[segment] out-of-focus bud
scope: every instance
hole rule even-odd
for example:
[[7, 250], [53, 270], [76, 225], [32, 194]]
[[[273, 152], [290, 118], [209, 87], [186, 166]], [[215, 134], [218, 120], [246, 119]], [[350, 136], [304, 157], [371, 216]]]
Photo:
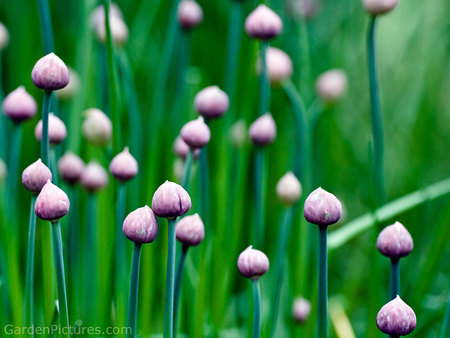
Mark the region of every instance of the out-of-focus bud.
[[276, 125], [271, 113], [267, 113], [255, 120], [251, 125], [249, 131], [249, 136], [253, 143], [259, 146], [265, 146], [273, 142], [276, 136]]
[[178, 4], [177, 16], [178, 22], [181, 27], [186, 30], [189, 30], [195, 27], [201, 23], [203, 18], [203, 13], [202, 9], [199, 4], [195, 1], [191, 0], [183, 0]]
[[136, 160], [130, 153], [128, 147], [125, 147], [124, 150], [113, 158], [110, 164], [109, 169], [112, 175], [117, 179], [121, 181], [127, 181], [133, 178], [137, 175], [138, 171], [138, 164]]
[[2, 50], [8, 45], [9, 41], [9, 35], [8, 31], [6, 27], [3, 23], [0, 22], [0, 51]]
[[[266, 52], [266, 59], [267, 73], [270, 80], [273, 85], [279, 85], [283, 82], [288, 79], [292, 76], [293, 69], [293, 65], [291, 60], [289, 56], [285, 52], [278, 48], [274, 47], [269, 47]], [[258, 72], [261, 72], [261, 60], [259, 60], [257, 64], [257, 68]]]
[[225, 114], [229, 107], [229, 100], [228, 95], [217, 86], [209, 86], [200, 91], [195, 97], [194, 101], [195, 107], [199, 114], [203, 116], [207, 119], [212, 119], [220, 117]]
[[211, 135], [210, 130], [206, 123], [204, 121], [203, 117], [200, 116], [198, 119], [190, 121], [183, 126], [180, 132], [182, 139], [188, 144], [190, 148], [196, 149], [204, 147], [210, 140]]
[[302, 188], [300, 183], [296, 176], [290, 171], [289, 171], [279, 180], [276, 187], [276, 191], [278, 196], [282, 203], [289, 207], [296, 203], [300, 197], [302, 192]]
[[105, 169], [99, 164], [95, 162], [91, 162], [85, 166], [83, 171], [81, 175], [80, 182], [83, 187], [90, 192], [95, 192], [105, 187], [108, 183], [108, 175]]
[[[122, 46], [128, 41], [129, 31], [127, 25], [121, 17], [114, 15], [110, 15], [109, 21], [110, 25], [111, 35], [112, 39], [117, 46]], [[106, 43], [106, 29], [104, 21], [103, 24], [100, 24], [95, 27], [95, 33], [98, 40], [102, 43]]]
[[23, 171], [22, 176], [22, 182], [26, 189], [30, 191], [34, 194], [38, 194], [47, 182], [47, 181], [52, 179], [52, 174], [50, 170], [46, 165], [42, 163], [41, 159], [39, 159], [30, 165]]
[[343, 70], [339, 69], [332, 69], [321, 74], [318, 78], [316, 82], [316, 90], [317, 94], [323, 101], [328, 102], [333, 102], [339, 99], [346, 93], [347, 89], [347, 75]]
[[74, 184], [78, 182], [84, 169], [84, 163], [82, 159], [78, 156], [68, 151], [59, 159], [58, 164], [58, 169], [61, 176], [63, 180], [70, 184]]
[[180, 221], [177, 222], [176, 227], [176, 239], [185, 245], [190, 246], [195, 246], [199, 245], [202, 241], [204, 237], [204, 225], [199, 215], [196, 212], [196, 214], [188, 216], [183, 217]]
[[[52, 113], [49, 113], [48, 120], [48, 130], [49, 142], [53, 145], [59, 144], [66, 139], [67, 135], [67, 130], [65, 125], [63, 121]], [[40, 143], [42, 138], [42, 133], [43, 123], [41, 119], [35, 127], [35, 137]]]
[[0, 157], [0, 184], [4, 182], [6, 182], [5, 181], [7, 177], [7, 168], [3, 160]]
[[73, 69], [69, 67], [70, 80], [66, 87], [63, 88], [55, 92], [55, 95], [61, 100], [69, 100], [75, 97], [79, 90], [80, 86], [80, 78], [77, 72]]
[[365, 9], [370, 15], [374, 16], [387, 13], [394, 9], [398, 4], [399, 0], [363, 0], [363, 5]]
[[36, 102], [32, 96], [27, 92], [23, 86], [18, 87], [18, 88], [7, 95], [2, 104], [2, 108], [5, 115], [12, 119], [15, 123], [19, 123], [23, 121], [27, 120], [31, 118], [35, 115], [37, 110], [37, 106]]
[[95, 145], [100, 146], [104, 146], [108, 144], [111, 139], [112, 133], [112, 123], [108, 116], [100, 110], [96, 108], [90, 108], [84, 112], [85, 118], [83, 122], [82, 127], [83, 134], [87, 140]]
[[292, 311], [294, 320], [299, 324], [301, 324], [305, 322], [309, 316], [311, 309], [311, 305], [309, 301], [301, 297], [294, 299], [294, 301]]
[[244, 120], [238, 120], [231, 126], [230, 133], [230, 138], [232, 143], [234, 147], [239, 148], [244, 144], [247, 139], [247, 126]]
[[276, 13], [266, 6], [261, 3], [254, 11], [250, 13], [245, 22], [245, 29], [248, 35], [254, 39], [267, 40], [273, 39], [281, 33], [283, 25], [281, 19]]

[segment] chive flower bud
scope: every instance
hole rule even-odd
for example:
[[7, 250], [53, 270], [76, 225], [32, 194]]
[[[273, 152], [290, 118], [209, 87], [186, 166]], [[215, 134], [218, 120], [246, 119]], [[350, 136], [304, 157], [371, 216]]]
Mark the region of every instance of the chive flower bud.
[[[266, 63], [268, 76], [272, 85], [279, 85], [283, 82], [291, 77], [293, 72], [293, 65], [291, 60], [287, 53], [278, 48], [274, 47], [268, 47], [266, 53]], [[259, 74], [261, 71], [261, 61], [259, 58], [257, 65], [257, 70]]]
[[153, 242], [157, 236], [159, 229], [157, 220], [154, 213], [148, 205], [137, 209], [130, 213], [125, 219], [123, 223], [123, 232], [126, 237], [130, 240], [136, 243], [140, 244]]
[[342, 206], [340, 202], [334, 195], [319, 187], [310, 194], [305, 201], [304, 208], [304, 216], [307, 221], [313, 224], [318, 225], [322, 227], [326, 227], [335, 223], [341, 218], [342, 214]]
[[398, 4], [399, 0], [363, 0], [363, 5], [365, 9], [370, 15], [374, 16], [387, 13], [394, 9]]
[[[185, 159], [189, 153], [190, 149], [189, 145], [183, 140], [181, 136], [178, 136], [175, 141], [173, 147], [173, 149], [176, 155], [183, 159]], [[201, 149], [195, 149], [193, 154], [195, 159], [199, 157]]]
[[252, 246], [250, 246], [242, 252], [239, 256], [238, 261], [238, 268], [241, 275], [247, 278], [253, 279], [257, 279], [263, 275], [268, 271], [269, 267], [269, 260], [267, 256], [261, 251], [252, 248]]
[[300, 183], [296, 176], [290, 171], [289, 171], [279, 180], [276, 187], [276, 191], [278, 196], [282, 203], [289, 207], [296, 203], [300, 197], [302, 192], [302, 188]]
[[184, 244], [188, 246], [196, 246], [200, 244], [204, 238], [204, 225], [199, 215], [196, 212], [196, 214], [188, 216], [183, 217], [180, 221], [177, 222], [176, 227], [176, 236], [177, 240]]
[[180, 132], [182, 139], [188, 144], [190, 148], [196, 149], [197, 148], [201, 148], [207, 144], [210, 140], [211, 135], [209, 128], [204, 121], [203, 117], [200, 117], [195, 120], [190, 121], [183, 126]]
[[241, 119], [237, 121], [232, 125], [229, 133], [230, 133], [229, 137], [230, 137], [232, 144], [235, 148], [238, 148], [242, 147], [245, 142], [247, 138], [247, 127], [245, 121]]
[[388, 334], [392, 336], [402, 336], [410, 334], [414, 330], [416, 326], [416, 316], [412, 308], [409, 306], [397, 295], [397, 297], [386, 304], [381, 308], [377, 315], [376, 322], [379, 329], [382, 333]]
[[191, 0], [183, 0], [178, 4], [177, 15], [178, 22], [181, 28], [185, 30], [189, 30], [195, 27], [201, 23], [203, 18], [203, 13], [202, 9], [199, 4], [195, 1]]
[[307, 300], [301, 297], [294, 299], [294, 301], [292, 311], [294, 320], [299, 324], [301, 324], [305, 322], [309, 316], [311, 309], [311, 303]]
[[2, 108], [5, 115], [11, 119], [16, 123], [22, 122], [31, 118], [35, 115], [37, 110], [37, 106], [36, 102], [32, 96], [26, 91], [24, 86], [21, 86], [16, 89], [7, 95], [2, 104]]
[[104, 146], [110, 142], [112, 135], [112, 122], [106, 114], [100, 110], [96, 108], [90, 108], [84, 112], [85, 118], [82, 125], [82, 130], [83, 134], [88, 141], [95, 145], [100, 146]]
[[156, 191], [153, 196], [152, 201], [152, 208], [154, 212], [157, 216], [166, 218], [173, 219], [186, 213], [191, 207], [191, 200], [189, 195], [184, 188], [177, 184], [172, 182], [166, 181]]
[[33, 83], [39, 88], [49, 91], [57, 90], [65, 87], [69, 83], [70, 77], [69, 71], [67, 67], [63, 61], [57, 56], [53, 53], [51, 53], [38, 60], [33, 69], [31, 75]]
[[249, 136], [253, 143], [259, 146], [264, 146], [268, 145], [273, 142], [276, 136], [276, 125], [274, 119], [270, 113], [266, 113], [260, 117], [255, 120], [251, 125], [249, 131]]
[[101, 165], [96, 162], [90, 162], [85, 166], [80, 178], [80, 182], [83, 187], [90, 192], [95, 192], [105, 187], [108, 183], [108, 175], [105, 169]]
[[347, 75], [343, 70], [339, 69], [331, 69], [321, 74], [316, 81], [316, 90], [317, 94], [323, 101], [328, 102], [334, 102], [339, 99], [344, 95], [347, 90]]
[[8, 31], [6, 27], [3, 23], [0, 22], [0, 51], [2, 50], [8, 45], [9, 41], [9, 35]]
[[194, 101], [195, 107], [199, 114], [203, 116], [208, 119], [212, 119], [220, 117], [225, 114], [229, 107], [229, 99], [227, 94], [217, 86], [210, 86], [201, 90], [195, 97]]
[[113, 158], [110, 164], [109, 169], [111, 173], [114, 177], [120, 181], [127, 181], [133, 178], [137, 175], [138, 171], [138, 164], [136, 160], [129, 152], [129, 148], [125, 146], [124, 150]]
[[[63, 121], [52, 113], [49, 113], [48, 120], [48, 130], [49, 140], [52, 145], [58, 144], [62, 142], [67, 136], [67, 130], [65, 125]], [[41, 119], [35, 127], [35, 138], [41, 143], [43, 123]]]
[[399, 222], [395, 222], [394, 224], [386, 227], [381, 231], [377, 239], [377, 247], [381, 254], [388, 257], [393, 258], [399, 258], [407, 256], [411, 252], [413, 248], [413, 240], [410, 234], [406, 228]]
[[34, 194], [38, 194], [42, 190], [43, 186], [47, 183], [48, 180], [52, 181], [52, 174], [49, 168], [39, 159], [38, 160], [30, 165], [23, 171], [22, 176], [22, 182], [26, 189], [30, 191]]
[[[128, 41], [129, 33], [128, 27], [122, 17], [115, 15], [110, 15], [109, 20], [110, 27], [112, 40], [113, 40], [115, 45], [119, 47], [124, 45]], [[95, 26], [95, 34], [98, 41], [102, 43], [106, 43], [106, 29], [104, 21], [102, 23]]]
[[290, 0], [288, 3], [288, 12], [287, 14], [292, 16], [297, 19], [304, 19], [308, 20], [314, 17], [318, 11], [319, 8], [317, 0]]
[[[104, 25], [105, 15], [104, 5], [100, 5], [95, 8], [91, 14], [90, 19], [90, 25], [92, 29], [95, 29], [97, 25]], [[115, 16], [123, 19], [123, 15], [120, 9], [116, 3], [112, 2], [111, 1], [109, 8], [109, 13], [110, 17]]]
[[38, 196], [36, 200], [34, 210], [36, 215], [40, 218], [44, 220], [55, 221], [61, 218], [67, 214], [69, 210], [70, 206], [70, 202], [65, 192], [61, 189], [52, 183], [51, 183], [50, 178], [43, 187]]
[[80, 86], [80, 78], [77, 72], [73, 69], [69, 67], [70, 80], [66, 87], [63, 88], [55, 92], [55, 95], [61, 100], [69, 100], [75, 97], [77, 94], [79, 90]]
[[58, 160], [58, 169], [61, 176], [63, 180], [70, 184], [74, 184], [78, 182], [84, 169], [84, 163], [82, 159], [78, 156], [69, 151], [68, 151]]
[[277, 36], [281, 33], [283, 24], [279, 16], [273, 11], [264, 5], [260, 4], [257, 8], [250, 13], [245, 22], [245, 30], [249, 36], [255, 39], [264, 40], [268, 40], [272, 39]]

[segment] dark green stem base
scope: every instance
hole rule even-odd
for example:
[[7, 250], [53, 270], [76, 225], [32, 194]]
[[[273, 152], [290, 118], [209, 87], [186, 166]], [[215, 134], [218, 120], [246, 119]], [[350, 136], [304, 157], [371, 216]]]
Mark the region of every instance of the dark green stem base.
[[183, 244], [182, 249], [182, 251], [177, 264], [175, 279], [174, 310], [174, 335], [176, 336], [177, 329], [178, 315], [178, 311], [180, 299], [181, 291], [181, 287], [183, 276], [184, 263], [186, 258], [189, 247], [189, 246]]
[[391, 258], [391, 300], [395, 298], [400, 292], [400, 278], [399, 263], [399, 259], [397, 258]]
[[327, 303], [328, 291], [327, 268], [327, 227], [319, 227], [319, 266], [318, 297], [318, 308], [317, 331], [317, 338], [328, 338], [328, 316]]
[[264, 167], [265, 161], [265, 148], [256, 148], [254, 173], [255, 181], [255, 225], [253, 233], [253, 242], [256, 247], [263, 247], [264, 238], [265, 222], [264, 211], [265, 191], [265, 187], [266, 179]]
[[191, 173], [192, 164], [193, 160], [193, 150], [190, 150], [187, 155], [185, 163], [185, 169], [184, 173], [185, 173], [182, 186], [187, 192], [189, 189], [189, 185]]
[[50, 103], [51, 97], [52, 92], [48, 91], [45, 91], [44, 95], [42, 113], [42, 126], [41, 149], [41, 159], [43, 163], [47, 166], [49, 166], [49, 147], [48, 124], [48, 119], [50, 107]]
[[176, 242], [175, 231], [176, 219], [168, 219], [168, 252], [167, 261], [166, 282], [165, 291], [164, 314], [164, 321], [163, 338], [173, 338], [173, 325], [174, 303], [174, 288], [175, 266]]
[[138, 243], [135, 243], [132, 260], [132, 266], [130, 284], [129, 300], [128, 317], [128, 323], [127, 327], [131, 328], [133, 330], [127, 334], [127, 337], [137, 337], [137, 317], [138, 299], [139, 277], [141, 248], [142, 244]]
[[[28, 235], [27, 256], [26, 274], [25, 291], [25, 323], [27, 327], [32, 327], [34, 324], [34, 268], [35, 246], [36, 222], [36, 216], [34, 210], [35, 202], [37, 197], [36, 193], [31, 196], [31, 201], [29, 223]], [[34, 337], [34, 333], [30, 336]]]
[[260, 301], [261, 299], [260, 294], [260, 290], [259, 279], [254, 279], [253, 281], [252, 279], [253, 299], [253, 326], [252, 337], [254, 338], [258, 338], [260, 337], [261, 315], [261, 310]]

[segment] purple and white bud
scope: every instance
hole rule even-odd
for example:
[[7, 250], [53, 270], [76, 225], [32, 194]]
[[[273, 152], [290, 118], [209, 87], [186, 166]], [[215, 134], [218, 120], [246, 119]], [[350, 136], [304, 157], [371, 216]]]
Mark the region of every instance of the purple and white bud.
[[177, 184], [172, 182], [166, 181], [156, 191], [153, 196], [152, 201], [152, 208], [154, 212], [157, 216], [166, 218], [173, 219], [186, 213], [191, 207], [191, 200], [189, 195], [184, 188]]
[[245, 22], [245, 29], [248, 35], [253, 38], [263, 40], [268, 40], [272, 39], [280, 34], [282, 30], [283, 25], [281, 20], [279, 16], [273, 11], [266, 6], [261, 3], [254, 11], [250, 13]]
[[0, 22], [0, 51], [2, 50], [8, 45], [9, 41], [9, 35], [8, 31], [6, 27], [3, 23]]
[[301, 324], [305, 322], [309, 316], [311, 309], [311, 303], [307, 300], [305, 298], [299, 297], [294, 300], [292, 311], [294, 320], [299, 324]]
[[381, 231], [377, 239], [377, 247], [381, 254], [388, 257], [396, 259], [407, 256], [411, 252], [413, 248], [413, 240], [410, 234], [406, 228], [399, 222], [395, 222], [394, 224], [386, 227]]
[[[278, 48], [274, 47], [269, 47], [266, 52], [266, 61], [267, 73], [270, 80], [273, 85], [279, 85], [283, 82], [291, 77], [293, 72], [293, 66], [292, 61], [289, 56], [285, 52]], [[257, 65], [258, 74], [261, 72], [261, 61], [259, 58]]]
[[320, 75], [316, 81], [316, 90], [317, 94], [323, 101], [328, 102], [333, 102], [339, 99], [346, 93], [348, 84], [347, 83], [347, 75], [343, 70], [339, 69], [333, 69], [325, 72]]
[[65, 87], [69, 83], [70, 77], [69, 71], [67, 67], [63, 61], [57, 56], [53, 53], [51, 53], [38, 60], [34, 67], [32, 71], [31, 77], [33, 82], [37, 87], [47, 91], [52, 91], [60, 89]]
[[296, 203], [300, 197], [302, 192], [302, 188], [300, 183], [296, 176], [290, 171], [289, 171], [279, 180], [276, 187], [276, 191], [278, 196], [282, 203], [289, 207]]
[[227, 94], [217, 86], [210, 86], [201, 90], [195, 97], [194, 101], [195, 107], [199, 114], [203, 116], [208, 119], [213, 119], [221, 117], [225, 114], [229, 107], [229, 99]]
[[250, 246], [242, 252], [239, 256], [238, 261], [238, 268], [242, 276], [252, 279], [257, 279], [263, 275], [268, 271], [269, 267], [269, 260], [267, 256], [261, 251], [252, 248], [252, 246]]
[[204, 225], [199, 215], [196, 212], [196, 214], [188, 216], [183, 217], [180, 221], [177, 222], [176, 227], [176, 239], [185, 245], [190, 246], [196, 246], [200, 244], [204, 238]]
[[416, 325], [416, 316], [412, 308], [409, 306], [397, 295], [397, 297], [386, 304], [381, 308], [377, 315], [376, 322], [378, 327], [380, 331], [386, 334], [393, 336], [404, 336], [409, 334], [415, 329]]
[[398, 4], [399, 0], [363, 0], [363, 5], [365, 9], [370, 15], [374, 16], [387, 13], [394, 9]]
[[32, 96], [26, 91], [24, 86], [21, 86], [7, 95], [2, 104], [2, 108], [5, 115], [10, 118], [17, 123], [27, 120], [31, 118], [35, 115], [37, 110], [37, 106], [36, 102]]
[[[67, 136], [67, 130], [65, 125], [63, 121], [52, 113], [49, 113], [48, 120], [48, 130], [49, 142], [53, 145], [58, 144], [65, 140]], [[43, 123], [41, 119], [35, 127], [35, 137], [40, 143], [42, 138], [42, 133]]]
[[84, 163], [82, 159], [78, 156], [69, 151], [68, 151], [58, 160], [58, 169], [61, 176], [63, 180], [70, 184], [74, 184], [79, 181], [82, 173], [84, 169]]
[[[110, 15], [109, 20], [110, 27], [112, 40], [116, 46], [120, 47], [124, 45], [128, 41], [129, 33], [128, 27], [122, 17], [115, 15]], [[98, 24], [95, 28], [95, 34], [98, 41], [102, 43], [106, 43], [106, 28], [103, 20], [102, 24]]]
[[[95, 29], [97, 25], [104, 25], [105, 15], [105, 10], [103, 5], [100, 5], [95, 8], [91, 14], [90, 19], [90, 25], [92, 29]], [[120, 9], [116, 3], [112, 2], [111, 1], [109, 8], [109, 13], [110, 17], [115, 16], [123, 19], [123, 15]]]
[[260, 117], [255, 120], [251, 125], [249, 131], [249, 136], [253, 143], [259, 146], [265, 146], [271, 144], [274, 140], [276, 136], [276, 125], [274, 119], [270, 113], [266, 113]]
[[34, 210], [36, 215], [43, 220], [56, 221], [63, 217], [68, 213], [70, 206], [70, 202], [65, 192], [61, 189], [52, 183], [49, 179], [46, 184], [42, 188], [36, 200]]
[[177, 16], [178, 22], [181, 27], [186, 30], [189, 30], [195, 27], [201, 23], [203, 18], [203, 11], [200, 5], [196, 1], [190, 0], [183, 0], [178, 4]]
[[205, 120], [201, 116], [195, 120], [190, 121], [183, 126], [180, 132], [180, 135], [184, 141], [188, 144], [190, 148], [195, 149], [204, 147], [210, 140], [211, 135], [210, 130], [208, 126], [204, 121]]
[[[190, 150], [190, 148], [188, 144], [183, 140], [181, 136], [178, 136], [175, 141], [173, 147], [175, 154], [184, 160], [187, 156]], [[196, 159], [200, 156], [201, 149], [194, 149], [193, 153], [194, 159]]]
[[101, 165], [96, 162], [90, 162], [85, 166], [83, 171], [81, 175], [80, 182], [83, 188], [84, 188], [90, 192], [95, 192], [107, 186], [108, 182], [108, 175], [105, 169]]
[[304, 208], [304, 216], [307, 221], [313, 224], [319, 225], [321, 227], [326, 227], [335, 223], [341, 218], [342, 214], [342, 206], [339, 200], [332, 194], [319, 187], [310, 194], [305, 201]]
[[140, 244], [153, 242], [157, 236], [159, 229], [157, 220], [154, 213], [148, 205], [137, 209], [129, 214], [125, 219], [123, 223], [123, 232], [126, 237], [130, 240], [136, 243]]
[[128, 147], [125, 147], [124, 150], [113, 158], [110, 164], [109, 169], [111, 173], [114, 177], [120, 181], [127, 181], [133, 178], [137, 175], [138, 171], [138, 164], [136, 160], [130, 153]]
[[38, 160], [30, 165], [23, 171], [22, 176], [22, 182], [26, 189], [30, 191], [34, 194], [38, 194], [42, 190], [43, 186], [47, 183], [48, 180], [52, 181], [52, 174], [49, 168], [39, 159]]
[[95, 145], [99, 146], [103, 146], [107, 145], [110, 141], [112, 136], [112, 123], [108, 116], [100, 110], [96, 108], [90, 108], [84, 112], [85, 118], [82, 125], [82, 130], [83, 134], [88, 141]]

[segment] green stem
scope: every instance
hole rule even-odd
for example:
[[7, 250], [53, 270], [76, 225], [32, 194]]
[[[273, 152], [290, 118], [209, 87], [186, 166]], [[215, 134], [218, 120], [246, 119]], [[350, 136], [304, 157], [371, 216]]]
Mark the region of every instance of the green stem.
[[450, 337], [450, 332], [449, 328], [450, 328], [449, 324], [450, 318], [450, 286], [448, 292], [447, 298], [448, 296], [446, 308], [440, 332], [439, 338], [441, 338]]
[[42, 113], [42, 126], [41, 149], [41, 159], [43, 163], [47, 166], [49, 166], [49, 147], [48, 124], [48, 119], [50, 108], [50, 104], [52, 92], [50, 91], [45, 91], [44, 94]]
[[253, 324], [252, 337], [255, 338], [259, 338], [260, 336], [260, 328], [261, 324], [260, 323], [261, 319], [260, 294], [260, 290], [259, 279], [254, 279], [253, 281], [252, 279], [253, 299]]
[[259, 112], [259, 116], [261, 116], [268, 112], [270, 108], [270, 85], [267, 73], [266, 57], [266, 53], [268, 46], [268, 41], [262, 41], [260, 47], [261, 70], [260, 79], [260, 94], [259, 98], [260, 100], [259, 105], [260, 109]]
[[98, 305], [97, 307], [98, 299], [97, 295], [98, 293], [98, 278], [97, 249], [96, 243], [97, 235], [96, 237], [97, 229], [97, 198], [96, 194], [91, 192], [88, 196], [87, 217], [87, 230], [86, 228], [87, 237], [86, 241], [88, 254], [86, 263], [88, 268], [85, 275], [86, 281], [86, 297], [85, 302], [86, 318], [86, 322], [90, 324], [94, 323], [93, 319], [97, 316], [98, 310]]
[[371, 117], [373, 134], [374, 160], [374, 178], [376, 197], [376, 202], [378, 207], [386, 203], [386, 199], [384, 173], [384, 153], [383, 136], [382, 115], [379, 94], [379, 87], [377, 75], [375, 52], [375, 31], [376, 17], [372, 17], [369, 27], [368, 38], [368, 55], [369, 73], [370, 87], [371, 109]]
[[[28, 235], [27, 256], [26, 272], [25, 295], [25, 325], [28, 327], [32, 327], [34, 324], [34, 268], [35, 246], [36, 220], [36, 216], [34, 211], [34, 207], [37, 195], [32, 193], [31, 200]], [[34, 334], [31, 335], [34, 337]]]
[[[16, 209], [17, 200], [17, 196], [18, 188], [17, 190], [19, 167], [19, 162], [21, 150], [22, 138], [22, 131], [23, 129], [21, 124], [14, 123], [11, 144], [8, 172], [8, 183], [9, 187], [8, 192], [10, 197], [7, 201], [7, 207], [6, 211], [8, 212]], [[15, 219], [17, 215], [13, 215], [13, 219]]]
[[205, 228], [211, 226], [210, 219], [210, 186], [209, 175], [208, 152], [208, 147], [206, 146], [201, 150], [200, 157], [200, 162], [201, 184], [201, 203], [202, 217]]
[[126, 184], [120, 181], [119, 183], [117, 195], [116, 218], [116, 248], [115, 252], [116, 272], [115, 286], [116, 292], [116, 301], [117, 321], [119, 327], [126, 322], [124, 321], [126, 314], [126, 246], [125, 238], [123, 234], [123, 222], [125, 218], [126, 202]]
[[62, 242], [60, 224], [59, 220], [57, 220], [52, 222], [53, 240], [53, 245], [54, 249], [56, 270], [58, 290], [58, 294], [59, 314], [61, 330], [63, 330], [63, 332], [67, 332], [67, 337], [71, 337], [70, 336], [69, 332], [65, 331], [69, 329], [69, 317], [67, 305], [67, 300], [65, 279], [64, 270], [64, 263], [62, 247]]
[[79, 244], [80, 240], [78, 214], [78, 198], [75, 186], [69, 185], [69, 192], [70, 206], [69, 221], [66, 242], [68, 246], [69, 262], [68, 270], [71, 277], [68, 281], [68, 286], [71, 304], [72, 306], [72, 313], [75, 317], [73, 318], [78, 318], [80, 309], [79, 306], [80, 302], [79, 301], [81, 297], [80, 292], [81, 272], [79, 269], [79, 261], [80, 249]]
[[317, 338], [328, 338], [328, 318], [327, 303], [328, 291], [327, 268], [327, 227], [319, 227], [319, 270], [318, 293], [318, 308], [317, 331]]
[[[4, 159], [5, 157], [6, 159], [6, 141], [8, 137], [7, 138], [6, 131], [6, 117], [4, 114], [0, 114], [0, 158]], [[2, 55], [2, 51], [0, 51], [0, 102], [3, 102], [4, 97], [3, 86], [2, 79], [3, 81]]]
[[182, 246], [182, 251], [177, 264], [175, 279], [174, 308], [174, 335], [175, 337], [177, 332], [178, 312], [179, 304], [181, 291], [181, 287], [183, 275], [183, 272], [184, 264], [189, 246], [188, 246], [184, 244]]
[[391, 300], [396, 298], [397, 294], [398, 296], [400, 292], [400, 278], [399, 263], [399, 259], [397, 258], [391, 258]]
[[167, 259], [166, 282], [165, 291], [164, 314], [164, 323], [163, 338], [173, 338], [173, 325], [174, 303], [174, 288], [175, 266], [176, 242], [175, 231], [176, 219], [168, 219], [168, 254]]
[[255, 216], [254, 239], [255, 247], [263, 247], [264, 237], [265, 220], [264, 207], [264, 200], [265, 188], [266, 177], [264, 168], [265, 160], [265, 149], [257, 147], [255, 157], [255, 165], [254, 169], [255, 173]]
[[39, 13], [41, 20], [41, 29], [43, 37], [44, 43], [44, 51], [46, 55], [54, 51], [53, 30], [52, 32], [51, 18], [48, 0], [38, 0], [38, 7]]
[[183, 186], [184, 189], [188, 191], [189, 189], [189, 184], [191, 173], [192, 164], [193, 160], [193, 150], [189, 150], [189, 151], [186, 158], [185, 165], [185, 173], [182, 186]]
[[137, 337], [137, 317], [138, 299], [139, 277], [140, 258], [141, 252], [142, 243], [135, 243], [132, 260], [132, 265], [130, 285], [129, 299], [128, 318], [128, 323], [127, 327], [131, 328], [131, 332], [127, 332], [127, 337]]
[[55, 146], [51, 146], [49, 150], [49, 167], [51, 171], [52, 175], [52, 183], [56, 185], [58, 185], [58, 173], [57, 168], [56, 151]]

